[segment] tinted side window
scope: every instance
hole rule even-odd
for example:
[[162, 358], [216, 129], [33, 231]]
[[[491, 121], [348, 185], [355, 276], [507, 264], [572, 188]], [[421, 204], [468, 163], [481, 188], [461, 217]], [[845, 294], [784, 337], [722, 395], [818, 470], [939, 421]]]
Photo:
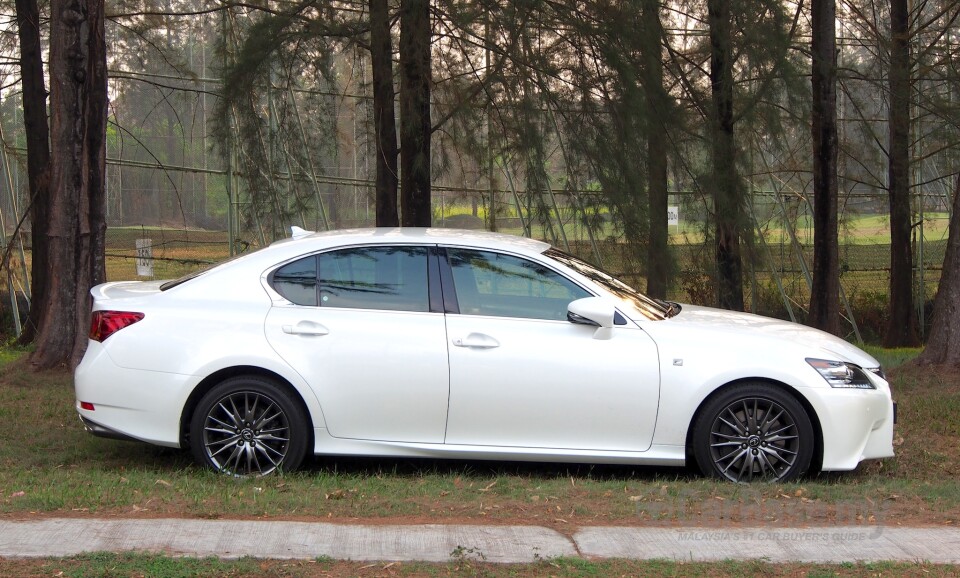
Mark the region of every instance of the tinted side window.
[[297, 305], [314, 306], [318, 305], [317, 286], [317, 256], [310, 256], [288, 264], [277, 270], [273, 276], [273, 288], [284, 297]]
[[427, 249], [423, 247], [360, 247], [328, 252], [302, 259], [281, 268], [273, 275], [274, 288], [293, 303], [310, 306], [412, 311], [429, 311], [427, 264]]
[[538, 263], [512, 256], [489, 252], [448, 248], [447, 252], [452, 270], [460, 312], [464, 314], [561, 320], [566, 319], [567, 305], [573, 300], [591, 296], [588, 292], [554, 271]]

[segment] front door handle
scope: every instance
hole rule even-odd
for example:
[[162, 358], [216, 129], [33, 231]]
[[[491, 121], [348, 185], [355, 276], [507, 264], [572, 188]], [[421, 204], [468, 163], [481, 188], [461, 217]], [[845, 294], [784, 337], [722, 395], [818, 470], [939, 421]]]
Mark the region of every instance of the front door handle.
[[453, 338], [453, 344], [458, 347], [462, 347], [482, 349], [489, 349], [499, 347], [499, 342], [488, 335], [480, 333], [471, 333], [464, 338]]
[[324, 325], [309, 321], [301, 321], [295, 325], [283, 325], [282, 329], [284, 333], [293, 335], [314, 336], [321, 336], [326, 335], [330, 332]]

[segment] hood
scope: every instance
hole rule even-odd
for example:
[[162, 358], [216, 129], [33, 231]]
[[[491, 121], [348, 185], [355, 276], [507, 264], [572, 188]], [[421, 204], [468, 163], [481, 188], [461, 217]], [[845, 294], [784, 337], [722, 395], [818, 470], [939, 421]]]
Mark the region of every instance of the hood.
[[689, 324], [725, 332], [735, 332], [763, 339], [774, 339], [821, 350], [832, 359], [850, 362], [865, 368], [875, 368], [881, 366], [877, 360], [854, 345], [838, 337], [817, 329], [791, 322], [747, 313], [683, 304], [679, 314], [663, 322], [668, 323]]

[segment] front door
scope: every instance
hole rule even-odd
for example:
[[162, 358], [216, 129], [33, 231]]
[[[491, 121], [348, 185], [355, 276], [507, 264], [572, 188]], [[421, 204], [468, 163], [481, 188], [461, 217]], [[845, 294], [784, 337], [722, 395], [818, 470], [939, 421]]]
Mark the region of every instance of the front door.
[[612, 451], [644, 451], [651, 445], [659, 399], [659, 365], [655, 342], [633, 323], [615, 327], [609, 339], [595, 339], [596, 328], [566, 321], [567, 303], [591, 294], [547, 265], [521, 257], [491, 252], [447, 248], [460, 313], [446, 315], [450, 366], [450, 402], [446, 444]]

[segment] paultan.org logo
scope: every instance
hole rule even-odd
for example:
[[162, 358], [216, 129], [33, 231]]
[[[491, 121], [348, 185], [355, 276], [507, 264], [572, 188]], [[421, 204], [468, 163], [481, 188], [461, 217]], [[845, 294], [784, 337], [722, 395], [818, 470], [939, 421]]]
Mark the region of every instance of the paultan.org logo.
[[687, 530], [679, 532], [678, 540], [682, 542], [706, 542], [713, 541], [726, 543], [733, 542], [779, 542], [783, 541], [798, 542], [855, 542], [878, 538], [883, 531], [879, 525], [868, 530], [860, 531], [852, 529], [848, 527], [837, 529], [826, 528], [821, 531], [799, 530], [783, 530], [748, 528], [732, 530]]

